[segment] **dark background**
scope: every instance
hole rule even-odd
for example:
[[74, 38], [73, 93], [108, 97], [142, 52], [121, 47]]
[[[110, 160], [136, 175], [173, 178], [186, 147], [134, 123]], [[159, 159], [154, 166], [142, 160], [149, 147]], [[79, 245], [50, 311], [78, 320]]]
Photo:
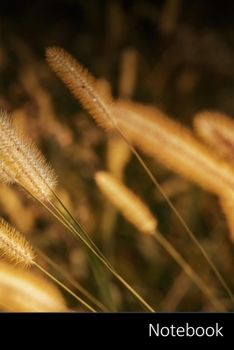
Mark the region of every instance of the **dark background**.
[[[51, 46], [61, 46], [69, 52], [98, 78], [105, 78], [110, 84], [114, 97], [122, 96], [119, 84], [123, 54], [131, 49], [137, 58], [136, 81], [131, 98], [138, 102], [157, 106], [173, 118], [191, 127], [194, 114], [202, 110], [213, 109], [234, 117], [234, 5], [232, 1], [215, 2], [211, 1], [148, 0], [108, 1], [87, 0], [83, 1], [37, 1], [4, 2], [0, 7], [0, 107], [12, 113], [20, 121], [55, 169], [59, 179], [58, 192], [66, 204], [127, 281], [158, 311], [192, 311], [213, 310], [210, 303], [185, 276], [174, 262], [156, 243], [141, 235], [116, 212], [109, 223], [105, 224], [104, 201], [93, 180], [95, 170], [108, 169], [107, 148], [111, 137], [97, 126], [52, 71], [45, 59], [45, 48]], [[217, 198], [168, 170], [154, 160], [145, 157], [146, 162], [162, 186], [167, 187], [173, 202], [215, 262], [224, 278], [233, 286], [233, 250], [225, 219], [219, 206]], [[99, 293], [89, 269], [82, 247], [48, 214], [16, 188], [2, 188], [0, 201], [2, 215], [24, 233], [36, 245], [98, 297]], [[159, 229], [175, 246], [227, 306], [229, 310], [233, 308], [226, 294], [181, 226], [135, 159], [131, 157], [126, 165], [123, 175], [124, 181], [147, 202], [159, 221]], [[138, 306], [113, 279], [113, 292], [120, 310], [128, 311], [139, 310]], [[70, 307], [79, 310], [79, 305], [65, 296]]]

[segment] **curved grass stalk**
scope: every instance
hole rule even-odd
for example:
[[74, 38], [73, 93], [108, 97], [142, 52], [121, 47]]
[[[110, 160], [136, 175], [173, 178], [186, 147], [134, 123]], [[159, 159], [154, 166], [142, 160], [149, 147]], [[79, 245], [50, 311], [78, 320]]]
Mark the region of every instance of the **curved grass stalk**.
[[[55, 210], [56, 210], [59, 215], [58, 215], [51, 210], [47, 205], [38, 198], [34, 196], [34, 194], [29, 192], [27, 189], [23, 187], [25, 190], [27, 192], [38, 202], [47, 210], [58, 220], [78, 239], [88, 248], [91, 253], [97, 257], [100, 261], [128, 290], [132, 295], [142, 306], [146, 311], [154, 312], [154, 311], [150, 305], [131, 287], [117, 272], [105, 258], [102, 254], [100, 256], [98, 252], [99, 251], [95, 244], [92, 241], [92, 245], [89, 244], [83, 236], [83, 235], [85, 231], [81, 228], [80, 224], [79, 226], [82, 230], [82, 232], [78, 232], [70, 223], [53, 203], [51, 201], [50, 203]], [[73, 218], [71, 214], [70, 213], [70, 217]], [[86, 232], [85, 235], [87, 236]]]
[[[145, 310], [152, 312], [154, 312], [154, 311], [138, 293], [121, 277], [106, 259], [103, 255], [102, 253], [101, 256], [98, 252], [100, 251], [98, 249], [93, 242], [91, 246], [83, 237], [83, 233], [84, 231], [82, 228], [82, 234], [81, 234], [75, 230], [73, 226], [71, 226], [65, 219], [65, 225], [68, 229], [69, 231], [73, 233], [75, 237], [82, 241], [90, 250], [108, 269], [129, 291], [136, 300], [143, 306]], [[64, 224], [62, 221], [61, 222]]]
[[[101, 291], [102, 291], [104, 297], [107, 302], [109, 307], [111, 311], [116, 311], [116, 307], [110, 293], [109, 286], [103, 271], [99, 265], [99, 261], [97, 259], [98, 256], [102, 256], [102, 258], [108, 266], [109, 264], [105, 257], [101, 253], [93, 242], [86, 233], [81, 226], [73, 217], [67, 209], [66, 213], [70, 214], [69, 218], [66, 218], [62, 212], [58, 209], [54, 203], [50, 201], [50, 204], [53, 208], [60, 218], [60, 222], [67, 227], [67, 228], [77, 239], [81, 239], [84, 244], [86, 243], [87, 253], [89, 257], [89, 261], [94, 275]], [[53, 190], [54, 196], [59, 202], [62, 206], [62, 208], [66, 208], [65, 207], [62, 202]], [[92, 254], [92, 250], [96, 252], [97, 257]], [[74, 220], [73, 221], [73, 225], [71, 224], [70, 219]], [[73, 228], [74, 223], [77, 229]], [[55, 218], [58, 218], [57, 214]], [[55, 213], [51, 211], [54, 215]]]
[[[76, 226], [78, 231], [87, 241], [93, 248], [102, 258], [102, 259], [106, 261], [106, 262], [112, 269], [111, 265], [102, 253], [90, 238], [88, 235], [71, 213], [69, 211], [63, 203], [57, 194], [53, 191], [54, 196], [55, 196], [59, 203], [61, 205], [68, 217], [67, 219], [69, 224], [70, 220], [72, 221], [72, 224], [71, 222], [72, 228], [74, 224]], [[58, 208], [53, 204], [55, 203], [50, 202], [51, 206], [55, 209], [57, 213], [61, 215], [61, 213]]]
[[[103, 253], [99, 254], [99, 250], [92, 241], [92, 245], [91, 245], [83, 238], [83, 234], [84, 230], [82, 228], [82, 234], [76, 230], [75, 230], [73, 226], [71, 226], [65, 219], [65, 225], [69, 231], [73, 233], [75, 237], [82, 241], [90, 250], [107, 268], [128, 290], [132, 295], [143, 307], [146, 311], [154, 312], [154, 311], [138, 293], [121, 277], [106, 259], [103, 255]], [[54, 205], [53, 207], [57, 209]], [[62, 221], [61, 222], [64, 224]]]

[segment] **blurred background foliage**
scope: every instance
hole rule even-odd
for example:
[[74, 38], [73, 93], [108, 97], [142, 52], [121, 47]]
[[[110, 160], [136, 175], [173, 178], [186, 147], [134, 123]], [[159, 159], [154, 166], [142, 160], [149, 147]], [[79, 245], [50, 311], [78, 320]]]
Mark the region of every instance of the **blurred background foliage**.
[[[156, 311], [192, 311], [213, 310], [211, 304], [190, 281], [167, 253], [148, 237], [142, 235], [119, 215], [105, 200], [94, 183], [93, 177], [96, 170], [112, 170], [118, 176], [146, 202], [159, 219], [159, 229], [180, 252], [226, 305], [227, 309], [233, 310], [233, 306], [177, 219], [153, 185], [140, 165], [116, 135], [106, 133], [100, 129], [52, 71], [45, 60], [45, 47], [60, 46], [69, 52], [95, 76], [109, 82], [114, 98], [125, 97], [143, 103], [157, 106], [173, 118], [190, 127], [194, 114], [202, 110], [213, 109], [234, 116], [234, 2], [229, 2], [166, 0], [43, 0], [27, 1], [23, 0], [18, 2], [4, 2], [0, 6], [0, 108], [13, 113], [48, 159], [58, 175], [58, 193], [71, 211], [124, 278], [142, 295]], [[82, 246], [57, 222], [42, 208], [17, 188], [0, 186], [0, 214], [27, 236], [29, 240], [69, 273], [95, 296], [100, 297]], [[216, 197], [183, 179], [149, 157], [144, 156], [145, 161], [167, 194], [214, 261], [223, 276], [233, 289], [233, 250], [225, 220]], [[119, 310], [130, 311], [140, 310], [138, 305], [114, 279], [110, 278], [113, 291]], [[68, 306], [76, 310], [84, 310], [73, 300], [66, 295]], [[59, 276], [43, 259], [37, 259], [54, 274]]]

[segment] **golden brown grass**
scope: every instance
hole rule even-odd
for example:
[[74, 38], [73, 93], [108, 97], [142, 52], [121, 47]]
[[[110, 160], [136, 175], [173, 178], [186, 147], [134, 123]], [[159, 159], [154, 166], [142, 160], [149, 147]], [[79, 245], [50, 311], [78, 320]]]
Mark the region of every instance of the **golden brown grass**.
[[[156, 109], [127, 101], [118, 101], [111, 104], [105, 103], [105, 95], [95, 87], [95, 80], [85, 71], [81, 67], [72, 57], [63, 50], [58, 48], [47, 49], [47, 58], [51, 66], [73, 93], [91, 113], [101, 126], [103, 126], [106, 130], [115, 128], [130, 146], [136, 155], [136, 151], [131, 147], [135, 145], [150, 155], [155, 157], [173, 170], [204, 187], [206, 189], [213, 192], [221, 197], [226, 190], [233, 188], [233, 170], [231, 166], [219, 159], [195, 138], [189, 130], [173, 121]], [[208, 261], [228, 291], [230, 296], [233, 297], [231, 292], [202, 248], [201, 248]], [[116, 206], [122, 209], [124, 201], [121, 199], [118, 205], [118, 200], [119, 194], [116, 192], [112, 197]], [[106, 185], [105, 193], [109, 194], [109, 179]], [[132, 214], [128, 213], [124, 210], [126, 216], [132, 221]], [[105, 106], [105, 113], [103, 113], [103, 106]], [[102, 182], [102, 191], [105, 186]], [[96, 102], [95, 109], [92, 105]], [[77, 74], [75, 80], [72, 78]], [[191, 234], [190, 230], [187, 231]]]
[[53, 171], [40, 152], [34, 145], [32, 141], [22, 133], [22, 129], [18, 126], [6, 112], [1, 111], [0, 120], [0, 126], [1, 130], [0, 135], [0, 153], [1, 175], [4, 183], [11, 183], [15, 182], [19, 184], [29, 192], [42, 201], [48, 201], [52, 196], [52, 190], [55, 186], [56, 182], [56, 177]]
[[233, 164], [233, 160], [234, 142], [233, 143], [234, 135], [234, 124], [232, 119], [224, 114], [213, 111], [205, 111], [198, 114], [194, 116], [194, 126], [195, 130], [198, 135], [215, 153], [218, 156], [222, 159]]
[[3, 259], [8, 261], [14, 265], [19, 265], [23, 267], [27, 267], [32, 266], [34, 261], [35, 255], [32, 248], [28, 243], [24, 237], [17, 231], [2, 219], [0, 221], [0, 255]]
[[[140, 158], [134, 147], [157, 159], [176, 172], [219, 196], [231, 228], [233, 173], [232, 166], [224, 160], [220, 159], [197, 139], [190, 130], [173, 121], [160, 111], [155, 108], [127, 101], [113, 100], [108, 85], [102, 81], [97, 81], [69, 54], [62, 49], [56, 47], [47, 49], [47, 59], [53, 68], [75, 96], [94, 117], [98, 124], [106, 130], [118, 131], [133, 152]], [[18, 183], [35, 198], [69, 230], [83, 242], [91, 255], [97, 259], [139, 300], [143, 307], [153, 310], [116, 272], [110, 263], [103, 255], [63, 203], [55, 192], [56, 177], [52, 169], [32, 143], [6, 113], [2, 112], [1, 118], [2, 128], [0, 156], [3, 183]], [[225, 303], [216, 296], [216, 292], [197, 277], [193, 270], [167, 240], [156, 231], [158, 221], [138, 198], [121, 184], [117, 184], [116, 180], [103, 172], [97, 172], [96, 180], [104, 193], [111, 197], [116, 207], [122, 211], [126, 218], [136, 225], [139, 230], [145, 233], [149, 233], [157, 239], [192, 279], [203, 291], [209, 301], [216, 310], [226, 310]], [[123, 178], [124, 167], [129, 158], [128, 152], [126, 157], [121, 156], [121, 152], [126, 152], [126, 147], [121, 148], [118, 142], [109, 145], [119, 147], [119, 162], [116, 157], [110, 166], [119, 178]], [[72, 136], [69, 132], [65, 132], [65, 139], [57, 137], [62, 129], [53, 115], [48, 124], [48, 130], [53, 130], [60, 145], [67, 147], [73, 142]], [[38, 93], [37, 98], [42, 108], [52, 114], [51, 102], [34, 81], [34, 86]], [[132, 82], [126, 90], [122, 89], [122, 96], [131, 97], [134, 81], [134, 72], [127, 80]], [[2, 241], [3, 252], [8, 243], [7, 238], [17, 236], [8, 232]], [[130, 56], [126, 55], [126, 60], [135, 62], [136, 54], [132, 52]], [[220, 278], [221, 282], [232, 298], [232, 294]], [[105, 286], [102, 291], [108, 299], [108, 293]], [[115, 216], [114, 211], [110, 212], [108, 208], [113, 221]], [[111, 309], [111, 302], [104, 300]], [[110, 155], [118, 154], [111, 150]], [[15, 257], [14, 261], [18, 259], [14, 249]], [[26, 86], [28, 82], [24, 79]], [[62, 193], [59, 187], [58, 192]], [[117, 140], [116, 136], [112, 135]]]
[[33, 272], [22, 270], [2, 262], [0, 262], [0, 274], [1, 296], [0, 304], [4, 310], [10, 311], [29, 312], [51, 312], [66, 311], [68, 310], [61, 294], [55, 286]]
[[109, 198], [128, 220], [140, 230], [144, 233], [148, 234], [152, 234], [156, 230], [157, 226], [157, 221], [148, 208], [134, 193], [129, 190], [121, 183], [116, 180], [110, 173], [98, 171], [95, 175], [95, 180], [97, 184], [103, 193]]
[[99, 84], [89, 72], [71, 56], [71, 55], [61, 48], [51, 47], [46, 50], [46, 56], [49, 63], [62, 80], [69, 88], [76, 98], [80, 100], [83, 105], [93, 116], [100, 126], [104, 127], [107, 130], [113, 128], [113, 125], [110, 113], [110, 109], [112, 104], [112, 100], [104, 85], [103, 84]]

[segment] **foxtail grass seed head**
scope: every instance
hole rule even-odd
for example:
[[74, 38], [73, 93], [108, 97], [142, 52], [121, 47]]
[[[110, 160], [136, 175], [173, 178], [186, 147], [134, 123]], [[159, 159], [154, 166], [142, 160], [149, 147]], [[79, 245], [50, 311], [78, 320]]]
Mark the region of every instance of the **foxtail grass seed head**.
[[32, 248], [22, 235], [2, 219], [0, 221], [0, 259], [3, 259], [15, 265], [18, 265], [22, 267], [29, 267], [34, 263], [35, 255]]
[[53, 312], [66, 311], [67, 309], [62, 296], [56, 287], [45, 279], [39, 276], [34, 272], [22, 270], [2, 262], [0, 262], [0, 307], [3, 306], [5, 311], [24, 312]]
[[201, 139], [213, 150], [215, 150], [215, 152], [220, 158], [224, 159], [233, 163], [234, 159], [233, 157], [234, 151], [234, 121], [229, 117], [221, 113], [212, 111], [205, 111], [198, 114], [194, 116], [194, 127], [196, 132]]
[[206, 189], [217, 194], [223, 193], [223, 187], [234, 188], [234, 171], [229, 165], [219, 159], [204, 145], [195, 138], [189, 129], [170, 119], [161, 112], [155, 108], [142, 105], [128, 101], [117, 101], [112, 109], [112, 115], [119, 129], [128, 140], [135, 146], [160, 161], [166, 166], [188, 179], [197, 183]]
[[141, 231], [148, 234], [153, 234], [157, 226], [157, 221], [148, 208], [133, 192], [128, 189], [121, 183], [114, 178], [110, 173], [100, 171], [95, 174], [95, 180], [97, 184], [106, 197], [116, 206], [127, 219]]
[[49, 47], [46, 51], [47, 60], [53, 69], [78, 100], [82, 103], [83, 107], [88, 110], [100, 126], [101, 126], [108, 130], [113, 128], [113, 121], [110, 114], [110, 109], [113, 102], [109, 93], [103, 85], [98, 83], [92, 75], [79, 63], [71, 55], [61, 48], [57, 47]]
[[56, 177], [54, 172], [40, 152], [29, 138], [25, 136], [20, 128], [6, 112], [1, 111], [0, 115], [0, 176], [4, 182], [15, 182], [19, 184], [34, 196], [42, 201], [49, 201], [53, 195], [52, 191], [56, 184]]
[[13, 172], [12, 174], [11, 171], [4, 163], [5, 162], [0, 161], [0, 182], [4, 184], [11, 184], [15, 183]]

